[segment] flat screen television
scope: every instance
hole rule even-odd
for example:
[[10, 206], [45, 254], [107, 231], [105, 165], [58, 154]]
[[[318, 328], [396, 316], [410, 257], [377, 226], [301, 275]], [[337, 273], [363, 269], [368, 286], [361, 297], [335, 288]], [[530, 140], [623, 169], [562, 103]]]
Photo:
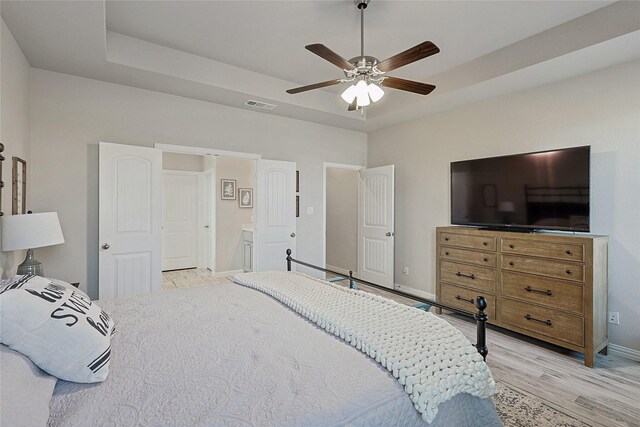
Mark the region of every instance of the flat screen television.
[[520, 231], [545, 230], [562, 230], [584, 232], [589, 232], [590, 176], [590, 145], [556, 150], [452, 162], [451, 167], [451, 223], [457, 225], [482, 226], [489, 228], [507, 229]]

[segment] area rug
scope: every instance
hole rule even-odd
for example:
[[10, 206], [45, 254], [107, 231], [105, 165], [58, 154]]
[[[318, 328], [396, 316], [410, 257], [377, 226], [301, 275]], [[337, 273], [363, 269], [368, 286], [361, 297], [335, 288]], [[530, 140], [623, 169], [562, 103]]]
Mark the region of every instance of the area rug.
[[506, 427], [589, 427], [589, 425], [549, 406], [539, 399], [533, 396], [526, 395], [521, 392], [516, 390], [501, 382], [496, 381], [496, 391], [493, 397], [496, 408], [501, 420]]

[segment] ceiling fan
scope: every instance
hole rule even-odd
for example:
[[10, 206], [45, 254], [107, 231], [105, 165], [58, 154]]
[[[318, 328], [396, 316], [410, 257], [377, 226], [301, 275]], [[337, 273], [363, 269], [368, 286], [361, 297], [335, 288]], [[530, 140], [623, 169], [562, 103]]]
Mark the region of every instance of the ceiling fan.
[[435, 89], [434, 85], [389, 76], [385, 73], [438, 53], [440, 49], [432, 42], [426, 41], [385, 60], [381, 61], [372, 56], [365, 56], [364, 51], [364, 11], [371, 0], [353, 0], [360, 12], [361, 16], [361, 55], [348, 60], [348, 61], [322, 44], [313, 44], [305, 46], [306, 49], [337, 66], [342, 69], [346, 77], [308, 85], [287, 90], [288, 94], [293, 94], [344, 83], [353, 83], [340, 96], [349, 104], [348, 111], [354, 111], [370, 105], [371, 101], [376, 102], [382, 98], [384, 91], [377, 85], [411, 92], [422, 95], [427, 95]]

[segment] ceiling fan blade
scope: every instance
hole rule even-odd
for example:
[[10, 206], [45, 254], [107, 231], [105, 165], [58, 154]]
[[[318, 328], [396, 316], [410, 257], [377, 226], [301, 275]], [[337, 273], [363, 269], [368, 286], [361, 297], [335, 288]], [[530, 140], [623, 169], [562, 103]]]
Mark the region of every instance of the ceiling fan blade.
[[423, 95], [427, 95], [433, 91], [436, 86], [424, 83], [392, 77], [386, 77], [381, 83], [381, 85], [387, 87], [411, 92]]
[[353, 99], [355, 100], [348, 106], [348, 111], [353, 111], [357, 110], [357, 99]]
[[342, 79], [336, 79], [323, 82], [313, 84], [286, 90], [286, 92], [290, 94], [294, 94], [324, 87], [335, 85], [341, 83]]
[[378, 70], [385, 73], [411, 63], [422, 59], [435, 54], [441, 51], [435, 44], [429, 41], [425, 41], [411, 48], [385, 60], [376, 65]]
[[354, 70], [355, 66], [339, 55], [328, 48], [322, 44], [313, 44], [305, 46], [306, 49], [315, 54], [337, 66], [342, 69], [349, 70]]

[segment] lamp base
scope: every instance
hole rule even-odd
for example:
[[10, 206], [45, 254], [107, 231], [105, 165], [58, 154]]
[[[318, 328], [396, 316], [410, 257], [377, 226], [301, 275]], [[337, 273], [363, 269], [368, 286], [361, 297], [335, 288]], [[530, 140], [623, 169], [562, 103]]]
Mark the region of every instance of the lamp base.
[[25, 259], [18, 267], [17, 272], [18, 275], [32, 274], [38, 276], [44, 276], [44, 272], [43, 268], [42, 263], [34, 258], [34, 254], [33, 249], [28, 249]]

